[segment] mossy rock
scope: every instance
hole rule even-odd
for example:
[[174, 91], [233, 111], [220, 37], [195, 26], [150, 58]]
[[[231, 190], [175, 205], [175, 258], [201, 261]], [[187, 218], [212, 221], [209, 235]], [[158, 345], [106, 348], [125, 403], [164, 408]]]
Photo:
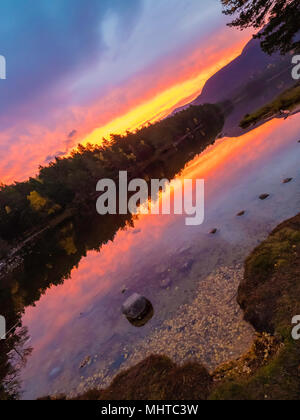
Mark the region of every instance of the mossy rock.
[[274, 334], [282, 342], [277, 351], [268, 363], [258, 368], [253, 374], [246, 378], [242, 376], [226, 380], [216, 386], [209, 399], [218, 400], [298, 400], [300, 396], [300, 342], [293, 340], [291, 336], [292, 328], [292, 318], [300, 312], [300, 214], [295, 217], [283, 223], [274, 230], [266, 241], [256, 248], [246, 261], [245, 266], [245, 277], [239, 288], [238, 295], [238, 300], [245, 313], [245, 319], [250, 322], [258, 331], [268, 331]]
[[282, 328], [283, 324], [288, 328], [291, 324], [292, 317], [300, 312], [300, 285], [298, 280], [299, 276], [300, 260], [300, 214], [294, 218], [282, 224], [274, 230], [266, 241], [256, 248], [246, 261], [244, 278], [240, 285], [238, 292], [238, 301], [245, 314], [245, 319], [249, 322], [259, 331], [275, 332]]

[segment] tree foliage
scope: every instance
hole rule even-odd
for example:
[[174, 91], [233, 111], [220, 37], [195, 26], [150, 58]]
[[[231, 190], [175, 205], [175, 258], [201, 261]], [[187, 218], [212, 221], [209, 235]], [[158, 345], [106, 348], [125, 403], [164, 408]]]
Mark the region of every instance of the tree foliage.
[[224, 10], [224, 14], [232, 16], [239, 15], [228, 25], [244, 29], [252, 27], [259, 30], [254, 37], [261, 40], [262, 49], [269, 54], [271, 54], [278, 50], [283, 54], [293, 50], [300, 51], [300, 38], [298, 34], [300, 27], [300, 4], [299, 0], [221, 0]]
[[[17, 241], [38, 231], [64, 212], [69, 211], [86, 214], [88, 209], [95, 211], [95, 188], [99, 179], [108, 178], [118, 180], [119, 171], [126, 170], [132, 176], [141, 176], [143, 168], [163, 160], [166, 150], [172, 150], [174, 145], [179, 139], [187, 137], [187, 141], [194, 141], [198, 139], [204, 147], [215, 131], [220, 131], [224, 122], [222, 112], [218, 106], [210, 105], [203, 106], [193, 106], [171, 117], [152, 125], [147, 126], [135, 132], [128, 132], [124, 135], [111, 135], [110, 140], [105, 140], [99, 145], [80, 145], [67, 158], [56, 158], [49, 166], [41, 167], [38, 176], [25, 182], [8, 185], [0, 185], [0, 239], [10, 242]], [[75, 249], [70, 240], [64, 242], [68, 252], [72, 253]], [[197, 129], [201, 121], [206, 129], [205, 133]], [[191, 133], [196, 130], [195, 136]]]

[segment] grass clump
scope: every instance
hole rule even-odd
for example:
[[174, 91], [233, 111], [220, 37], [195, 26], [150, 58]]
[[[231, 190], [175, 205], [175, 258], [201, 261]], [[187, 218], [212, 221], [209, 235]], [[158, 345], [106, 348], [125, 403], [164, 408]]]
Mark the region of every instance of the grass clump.
[[[78, 400], [107, 400], [111, 401], [118, 400], [188, 400], [207, 400], [212, 388], [212, 378], [204, 367], [197, 363], [188, 363], [182, 366], [175, 365], [167, 356], [151, 355], [138, 364], [122, 372], [115, 378], [110, 386], [103, 390], [97, 390], [93, 389], [73, 399]], [[66, 396], [58, 396], [56, 397], [44, 397], [43, 400], [65, 400]]]
[[295, 85], [281, 94], [274, 100], [251, 114], [247, 114], [240, 123], [240, 127], [246, 129], [253, 125], [255, 125], [260, 122], [266, 119], [274, 116], [281, 111], [285, 111], [287, 110], [292, 111], [296, 106], [300, 104], [300, 82]]

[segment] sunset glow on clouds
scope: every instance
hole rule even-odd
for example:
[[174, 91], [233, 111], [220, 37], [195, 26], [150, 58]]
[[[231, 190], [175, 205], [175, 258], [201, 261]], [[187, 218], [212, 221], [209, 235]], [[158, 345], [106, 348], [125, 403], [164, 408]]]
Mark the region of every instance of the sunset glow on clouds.
[[1, 102], [0, 107], [0, 181], [6, 183], [23, 180], [36, 174], [39, 165], [45, 165], [55, 157], [65, 154], [80, 142], [100, 143], [103, 136], [113, 133], [120, 133], [166, 116], [174, 109], [198, 96], [206, 80], [238, 55], [249, 38], [249, 33], [242, 33], [226, 27], [219, 0], [203, 0], [200, 7], [198, 0], [161, 0], [157, 2], [150, 0], [101, 0], [90, 0], [89, 9], [82, 0], [44, 2], [39, 0], [28, 0], [25, 6], [21, 0], [3, 0], [0, 22], [0, 52], [7, 58], [7, 80], [0, 83]]

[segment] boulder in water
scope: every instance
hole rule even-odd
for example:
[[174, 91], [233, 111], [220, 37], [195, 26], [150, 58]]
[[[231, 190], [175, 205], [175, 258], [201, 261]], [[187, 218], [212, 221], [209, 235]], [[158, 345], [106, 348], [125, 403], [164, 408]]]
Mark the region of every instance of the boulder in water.
[[146, 323], [152, 318], [153, 314], [153, 309], [152, 305], [150, 301], [144, 297], [136, 293], [135, 293], [126, 300], [122, 306], [122, 313], [125, 315], [129, 322], [136, 326], [142, 326]]

